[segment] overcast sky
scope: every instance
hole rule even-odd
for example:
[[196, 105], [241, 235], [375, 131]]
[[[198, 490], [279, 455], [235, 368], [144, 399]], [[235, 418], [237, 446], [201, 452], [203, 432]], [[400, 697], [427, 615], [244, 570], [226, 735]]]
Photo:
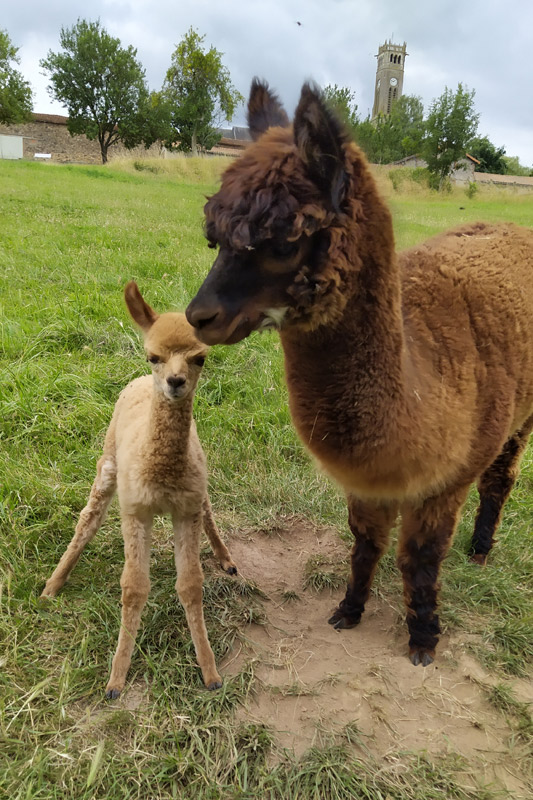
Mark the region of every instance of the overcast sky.
[[[310, 77], [320, 85], [335, 84], [349, 87], [355, 92], [360, 114], [365, 117], [372, 107], [378, 46], [386, 40], [408, 44], [403, 93], [420, 96], [425, 108], [448, 87], [455, 90], [459, 81], [476, 92], [475, 107], [481, 115], [479, 132], [529, 167], [533, 162], [533, 0], [297, 0], [96, 0], [89, 3], [78, 0], [31, 0], [6, 2], [0, 17], [0, 27], [6, 29], [21, 58], [20, 70], [33, 87], [36, 113], [66, 113], [60, 105], [51, 101], [46, 91], [47, 79], [40, 72], [39, 62], [50, 50], [59, 51], [59, 28], [72, 26], [79, 17], [93, 21], [99, 18], [108, 33], [119, 38], [123, 46], [135, 45], [138, 58], [145, 68], [150, 89], [160, 89], [174, 48], [191, 25], [206, 36], [205, 43], [224, 53], [223, 62], [229, 69], [234, 86], [246, 97], [252, 76], [264, 78], [278, 91], [290, 114], [294, 109], [302, 82]], [[241, 108], [233, 124], [244, 124], [244, 112]]]

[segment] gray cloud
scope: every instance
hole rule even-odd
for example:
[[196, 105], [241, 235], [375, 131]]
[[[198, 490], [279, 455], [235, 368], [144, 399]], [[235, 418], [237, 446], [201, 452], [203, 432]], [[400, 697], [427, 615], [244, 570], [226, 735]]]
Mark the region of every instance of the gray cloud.
[[[294, 109], [302, 82], [310, 77], [322, 85], [333, 83], [355, 90], [360, 111], [364, 116], [372, 107], [376, 55], [379, 44], [392, 37], [397, 43], [406, 41], [409, 55], [406, 64], [404, 92], [421, 96], [425, 107], [447, 87], [455, 89], [459, 81], [476, 91], [476, 108], [481, 115], [480, 131], [499, 146], [504, 145], [509, 155], [518, 155], [523, 164], [533, 165], [533, 84], [526, 64], [530, 58], [533, 6], [529, 0], [514, 0], [512, 6], [502, 0], [440, 0], [439, 4], [421, 0], [369, 0], [250, 0], [246, 3], [223, 4], [208, 0], [160, 0], [156, 3], [145, 0], [94, 0], [89, 7], [80, 0], [57, 0], [43, 5], [41, 0], [26, 0], [25, 5], [11, 3], [4, 10], [1, 23], [20, 50], [22, 72], [35, 89], [35, 111], [63, 111], [46, 96], [46, 79], [39, 74], [38, 62], [50, 50], [58, 49], [60, 27], [73, 25], [77, 18], [99, 19], [111, 34], [120, 38], [123, 45], [134, 44], [152, 89], [161, 87], [174, 48], [190, 25], [206, 36], [206, 43], [222, 51], [235, 85], [246, 96], [252, 75], [264, 77], [276, 88], [290, 112]], [[241, 108], [235, 121], [243, 122], [245, 112]]]

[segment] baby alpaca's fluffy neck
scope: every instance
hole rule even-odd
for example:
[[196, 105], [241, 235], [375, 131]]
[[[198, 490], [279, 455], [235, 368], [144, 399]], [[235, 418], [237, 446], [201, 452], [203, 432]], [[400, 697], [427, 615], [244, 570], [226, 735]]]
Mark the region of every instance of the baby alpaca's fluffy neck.
[[177, 466], [183, 462], [184, 467], [187, 459], [191, 426], [192, 422], [193, 400], [192, 395], [180, 401], [170, 401], [160, 392], [154, 391], [152, 402], [147, 444], [150, 451], [151, 464], [157, 463]]

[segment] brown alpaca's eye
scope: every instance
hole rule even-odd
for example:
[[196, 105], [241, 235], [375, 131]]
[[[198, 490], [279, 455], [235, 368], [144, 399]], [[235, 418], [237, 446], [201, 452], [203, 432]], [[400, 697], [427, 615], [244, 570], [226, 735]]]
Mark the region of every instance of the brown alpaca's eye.
[[199, 356], [194, 359], [194, 364], [201, 367], [204, 365], [205, 361], [205, 356]]
[[153, 364], [157, 364], [160, 363], [160, 358], [156, 355], [149, 355], [146, 360]]
[[295, 255], [298, 250], [298, 243], [294, 241], [282, 241], [280, 242], [273, 242], [270, 246], [270, 250], [273, 257], [279, 259], [286, 259]]

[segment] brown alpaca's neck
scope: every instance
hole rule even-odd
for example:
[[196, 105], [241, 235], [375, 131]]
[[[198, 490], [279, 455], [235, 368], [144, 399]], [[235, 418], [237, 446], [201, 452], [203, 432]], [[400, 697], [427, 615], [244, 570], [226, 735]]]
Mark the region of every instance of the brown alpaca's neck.
[[351, 285], [350, 294], [340, 319], [311, 332], [288, 328], [281, 333], [292, 416], [302, 440], [319, 460], [325, 463], [334, 458], [338, 463], [340, 453], [350, 461], [363, 464], [370, 457], [374, 458], [377, 448], [390, 445], [395, 419], [403, 414], [405, 399], [405, 375], [406, 351], [402, 321], [400, 280], [390, 230], [390, 242], [385, 240], [382, 247], [372, 247], [371, 240], [363, 253], [359, 273]]

